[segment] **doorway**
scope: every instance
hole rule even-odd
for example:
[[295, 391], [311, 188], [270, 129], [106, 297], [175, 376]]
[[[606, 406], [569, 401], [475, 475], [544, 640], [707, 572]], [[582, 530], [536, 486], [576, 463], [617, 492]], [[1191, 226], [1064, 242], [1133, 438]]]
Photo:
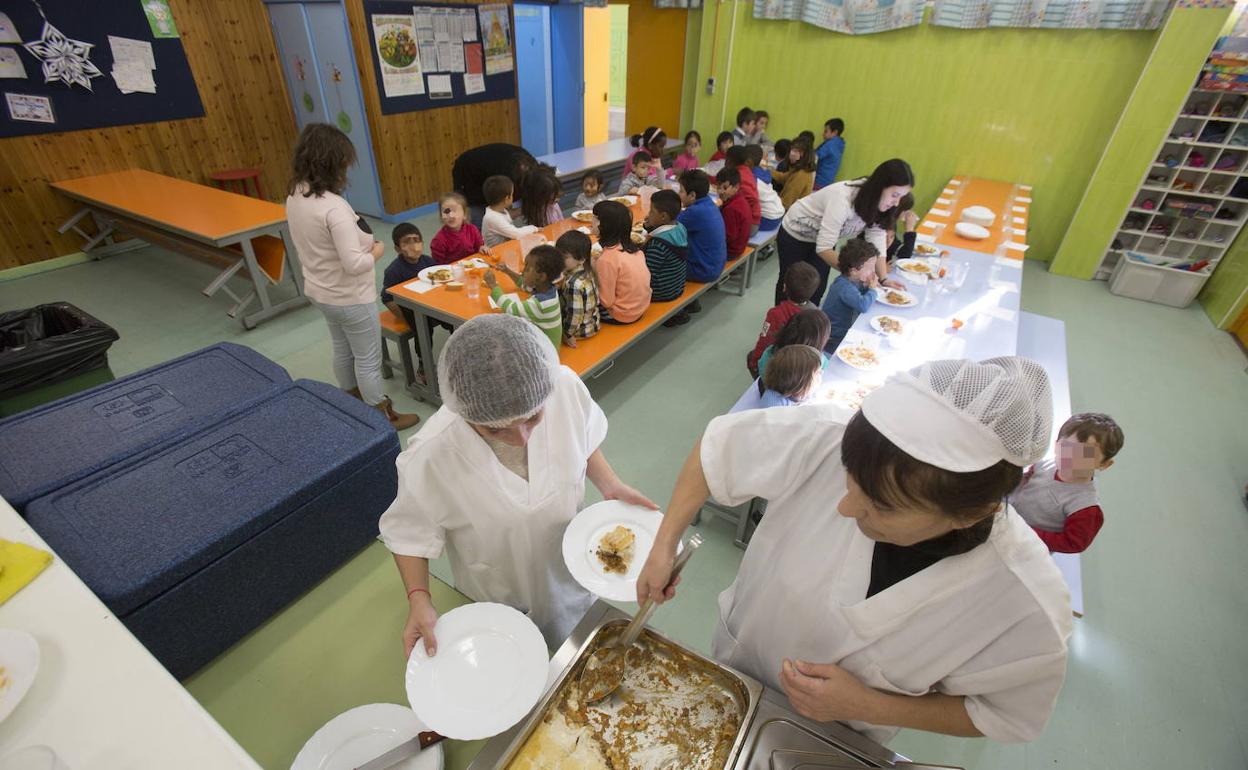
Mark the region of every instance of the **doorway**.
[[522, 146], [537, 157], [585, 145], [582, 126], [584, 117], [582, 86], [583, 64], [583, 34], [582, 7], [578, 5], [516, 4], [514, 8], [519, 114]]
[[610, 12], [609, 43], [608, 126], [608, 139], [616, 139], [626, 137], [626, 109], [628, 74], [628, 53], [629, 5], [613, 4], [608, 6]]

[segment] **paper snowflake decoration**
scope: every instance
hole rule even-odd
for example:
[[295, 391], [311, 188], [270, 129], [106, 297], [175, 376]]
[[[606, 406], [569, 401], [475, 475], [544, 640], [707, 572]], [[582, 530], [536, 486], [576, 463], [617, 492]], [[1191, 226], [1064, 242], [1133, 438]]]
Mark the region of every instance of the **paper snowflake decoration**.
[[68, 85], [80, 85], [93, 91], [90, 79], [104, 74], [89, 60], [89, 52], [93, 45], [68, 38], [51, 24], [45, 21], [41, 38], [37, 41], [23, 44], [25, 48], [41, 62], [45, 83], [61, 81]]

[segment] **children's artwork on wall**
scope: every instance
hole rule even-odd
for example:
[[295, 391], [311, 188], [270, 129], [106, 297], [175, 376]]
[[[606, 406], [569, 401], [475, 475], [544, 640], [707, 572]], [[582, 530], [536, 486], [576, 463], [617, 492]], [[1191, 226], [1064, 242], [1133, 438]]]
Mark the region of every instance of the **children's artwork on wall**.
[[50, 99], [40, 96], [10, 93], [6, 93], [5, 97], [10, 119], [18, 121], [52, 124], [56, 123]]
[[416, 41], [414, 22], [412, 15], [378, 15], [371, 16], [376, 51], [381, 63], [381, 83], [385, 96], [392, 97], [424, 93], [423, 74]]
[[513, 70], [513, 50], [510, 20], [510, 6], [506, 4], [491, 4], [478, 6], [482, 38], [485, 45], [485, 74], [490, 75]]
[[179, 34], [174, 21], [173, 15], [166, 0], [143, 0], [142, 5], [145, 14], [148, 20], [151, 31], [154, 38], [178, 38]]
[[754, 0], [753, 11], [755, 18], [778, 20], [800, 20], [817, 27], [847, 34], [870, 34], [913, 26], [921, 23], [924, 5], [923, 0]]
[[965, 28], [1018, 27], [1066, 29], [1117, 29], [1142, 30], [1158, 28], [1163, 20], [1171, 0], [935, 0], [931, 21], [933, 25]]

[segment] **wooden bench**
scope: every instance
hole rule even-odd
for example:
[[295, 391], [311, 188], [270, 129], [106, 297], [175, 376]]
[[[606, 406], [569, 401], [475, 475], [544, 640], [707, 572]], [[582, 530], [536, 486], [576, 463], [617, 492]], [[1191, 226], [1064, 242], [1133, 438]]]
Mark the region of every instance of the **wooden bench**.
[[416, 382], [416, 375], [413, 357], [412, 346], [415, 336], [413, 331], [406, 321], [387, 309], [379, 313], [382, 341], [382, 375], [384, 379], [392, 378], [392, 365], [388, 349], [387, 341], [396, 342], [405, 378], [405, 385], [410, 386]]

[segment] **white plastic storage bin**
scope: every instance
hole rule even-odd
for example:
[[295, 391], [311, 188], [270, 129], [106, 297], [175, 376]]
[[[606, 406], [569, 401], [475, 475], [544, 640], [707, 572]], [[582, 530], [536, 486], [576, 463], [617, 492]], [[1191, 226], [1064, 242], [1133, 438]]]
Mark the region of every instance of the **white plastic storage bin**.
[[1209, 277], [1210, 272], [1193, 272], [1139, 262], [1122, 255], [1109, 278], [1109, 290], [1114, 294], [1177, 307], [1185, 307], [1193, 301]]

